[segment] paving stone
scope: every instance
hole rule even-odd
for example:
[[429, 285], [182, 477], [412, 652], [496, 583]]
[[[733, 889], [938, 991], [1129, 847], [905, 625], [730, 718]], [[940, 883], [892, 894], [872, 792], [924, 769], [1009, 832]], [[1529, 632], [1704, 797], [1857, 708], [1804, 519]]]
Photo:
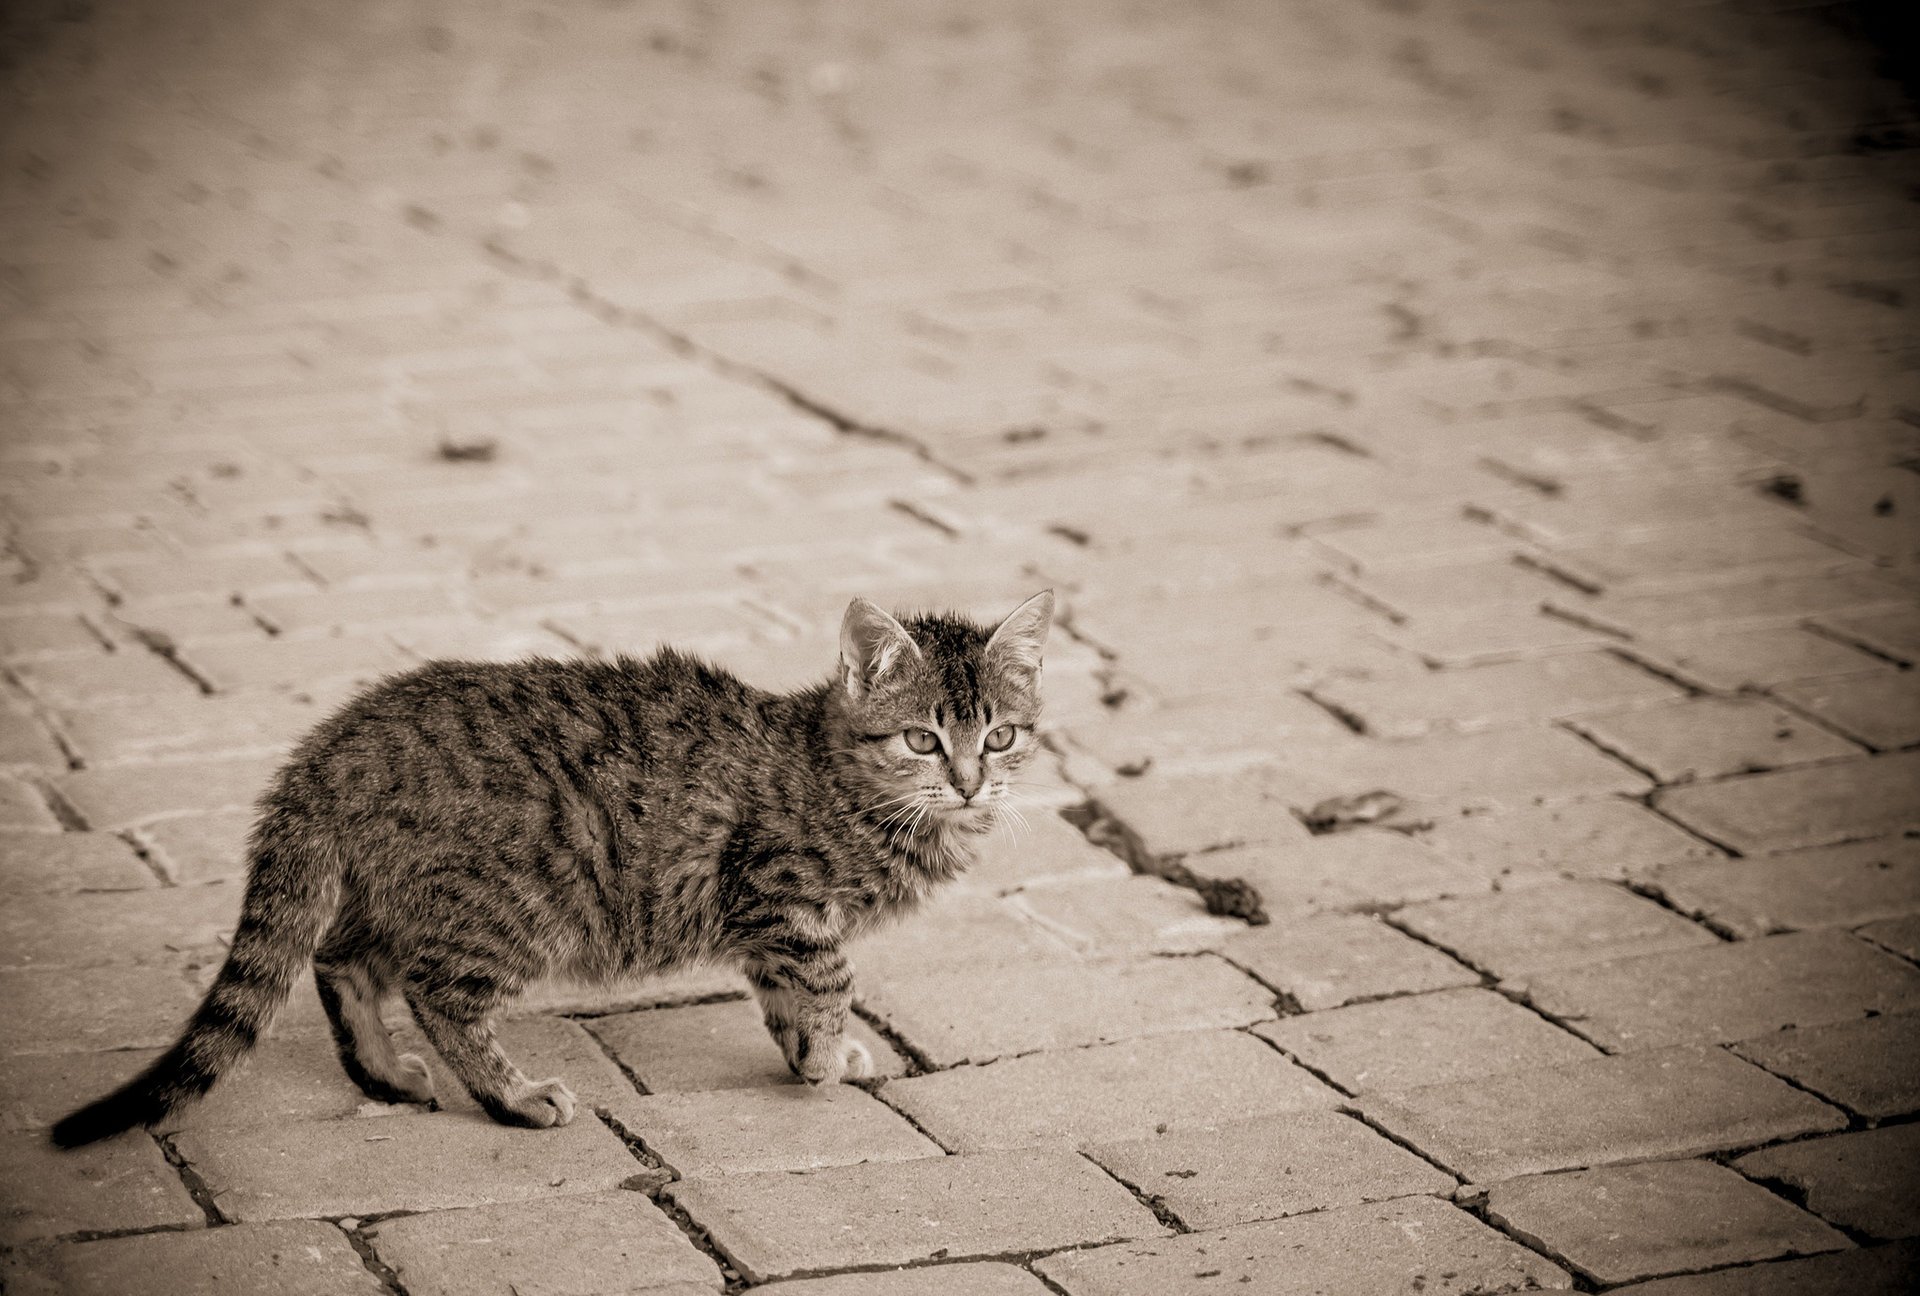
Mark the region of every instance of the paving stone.
[[1300, 845], [1311, 837], [1290, 806], [1284, 790], [1270, 771], [1256, 770], [1230, 774], [1183, 776], [1149, 774], [1103, 787], [1100, 799], [1108, 811], [1136, 833], [1149, 851], [1162, 855], [1214, 850], [1226, 846], [1275, 842]]
[[41, 701], [56, 707], [95, 704], [110, 698], [129, 699], [200, 696], [196, 683], [155, 654], [133, 649], [117, 653], [72, 655], [21, 662], [15, 669], [23, 686]]
[[1894, 839], [1857, 843], [1736, 861], [1679, 865], [1660, 873], [1655, 882], [1664, 896], [1678, 909], [1710, 918], [1716, 925], [1744, 937], [1823, 926], [1859, 925], [1874, 919], [1920, 912], [1920, 841]]
[[1526, 883], [1560, 875], [1621, 880], [1642, 878], [1678, 861], [1725, 858], [1725, 854], [1636, 803], [1607, 798], [1473, 814], [1436, 816], [1421, 840], [1443, 855], [1471, 865], [1505, 885]]
[[176, 967], [185, 952], [196, 952], [216, 961], [224, 955], [224, 943], [237, 925], [243, 892], [237, 885], [212, 886], [62, 895], [28, 895], [14, 898], [0, 914], [0, 968], [77, 967], [124, 962]]
[[32, 1132], [0, 1135], [8, 1173], [0, 1178], [0, 1245], [11, 1246], [75, 1233], [164, 1227], [201, 1228], [206, 1218], [154, 1140], [141, 1131], [72, 1151], [56, 1148], [42, 1133]]
[[1010, 899], [1011, 904], [1084, 955], [1115, 957], [1130, 953], [1189, 953], [1216, 947], [1248, 929], [1243, 920], [1209, 915], [1199, 893], [1152, 876], [1132, 875], [1081, 882], [1046, 882], [1030, 885]]
[[1847, 1021], [1879, 1012], [1920, 1010], [1920, 972], [1841, 932], [1812, 931], [1689, 950], [1681, 950], [1529, 975], [1515, 983], [1541, 1011], [1577, 1023], [1581, 1032], [1604, 1047], [1615, 1051], [1751, 1039], [1792, 1026], [1804, 1027]]
[[1185, 862], [1201, 877], [1245, 880], [1256, 889], [1270, 918], [1402, 903], [1485, 890], [1490, 883], [1477, 869], [1450, 860], [1402, 833], [1359, 827], [1288, 845], [1267, 845], [1209, 851]]
[[45, 1129], [91, 1096], [103, 1094], [123, 1083], [158, 1053], [144, 1049], [93, 1053], [22, 1055], [0, 1058], [0, 1130], [11, 1132]]
[[1779, 707], [1755, 699], [1702, 696], [1638, 710], [1582, 716], [1571, 723], [1607, 750], [1619, 753], [1666, 784], [1770, 770], [1860, 754], [1858, 747]]
[[984, 843], [976, 861], [963, 877], [962, 885], [998, 893], [1042, 880], [1122, 878], [1131, 871], [1116, 855], [1090, 843], [1079, 830], [1056, 813], [1029, 814], [1027, 826], [1007, 834], [995, 834]]
[[1370, 1096], [1359, 1104], [1373, 1121], [1471, 1182], [1489, 1183], [1522, 1175], [1626, 1161], [1683, 1157], [1845, 1126], [1843, 1114], [1735, 1057], [1715, 1049], [1684, 1048], [1613, 1057]]
[[20, 780], [0, 775], [0, 830], [27, 830], [51, 835], [60, 832], [63, 825], [48, 806], [46, 799], [35, 786]]
[[1108, 769], [1134, 775], [1153, 771], [1173, 775], [1231, 771], [1234, 767], [1275, 761], [1298, 736], [1338, 737], [1343, 731], [1329, 712], [1299, 697], [1283, 694], [1236, 700], [1209, 700], [1149, 708], [1101, 711], [1069, 725], [1067, 733], [1074, 744]]
[[1807, 617], [1834, 612], [1884, 608], [1902, 601], [1896, 588], [1873, 574], [1842, 573], [1818, 577], [1802, 576], [1683, 590], [1624, 595], [1581, 604], [1581, 611], [1586, 617], [1630, 636], [1658, 636], [1677, 627], [1716, 626], [1727, 629], [1750, 629], [1796, 623]]
[[683, 1178], [763, 1171], [794, 1171], [878, 1161], [899, 1161], [942, 1154], [942, 1149], [917, 1131], [891, 1109], [855, 1086], [841, 1085], [816, 1089], [801, 1084], [775, 1087], [629, 1096], [609, 1110], [621, 1127]]
[[230, 1221], [369, 1214], [487, 1204], [615, 1188], [641, 1171], [619, 1138], [586, 1113], [564, 1127], [534, 1130], [506, 1127], [480, 1117], [452, 1113], [396, 1115], [380, 1119], [258, 1125], [234, 1129], [186, 1131], [175, 1137], [175, 1148], [205, 1182], [223, 1217]]
[[[587, 1027], [651, 1093], [799, 1085], [767, 1031], [757, 1004], [751, 1001], [736, 1001], [668, 1007], [592, 1018]], [[907, 1064], [858, 1017], [849, 1017], [848, 1035], [864, 1043], [873, 1057], [876, 1076], [904, 1075]]]
[[1706, 837], [1749, 855], [1894, 834], [1920, 826], [1920, 751], [1787, 770], [1665, 790], [1656, 795], [1655, 806]]
[[125, 964], [100, 967], [0, 969], [0, 1053], [95, 1052], [111, 1048], [171, 1045], [203, 994], [183, 974], [170, 975], [163, 969]]
[[834, 1168], [799, 1174], [739, 1175], [677, 1183], [668, 1191], [747, 1278], [756, 1281], [808, 1271], [901, 1264], [930, 1258], [959, 1259], [1165, 1235], [1166, 1230], [1121, 1187], [1088, 1161], [1071, 1153], [1030, 1150]]
[[822, 1278], [801, 1279], [771, 1284], [764, 1289], [772, 1296], [1042, 1296], [1050, 1290], [1033, 1274], [1007, 1263], [985, 1262], [933, 1266], [879, 1273], [854, 1273]]
[[1492, 1186], [1486, 1202], [1490, 1219], [1510, 1235], [1567, 1263], [1592, 1281], [1608, 1285], [1665, 1274], [1848, 1248], [1847, 1237], [1721, 1165], [1697, 1160], [1608, 1167], [1565, 1174], [1523, 1177]]
[[211, 761], [188, 761], [146, 766], [124, 766], [76, 772], [55, 780], [56, 791], [76, 809], [87, 826], [96, 830], [116, 831], [152, 820], [231, 810], [247, 810], [255, 804], [273, 770], [255, 758], [231, 758]]
[[147, 852], [147, 858], [163, 870], [169, 880], [181, 885], [193, 885], [207, 882], [244, 879], [248, 866], [248, 841], [256, 816], [251, 810], [236, 810], [165, 819], [140, 826], [133, 834]]
[[302, 692], [338, 680], [361, 687], [418, 664], [382, 634], [363, 634], [294, 639], [282, 637], [263, 643], [223, 640], [183, 645], [181, 657], [198, 675], [224, 694], [264, 689]]
[[715, 1262], [699, 1251], [660, 1208], [639, 1192], [617, 1191], [418, 1214], [382, 1221], [368, 1228], [376, 1255], [393, 1270], [410, 1296], [526, 1296], [541, 1292], [652, 1291], [679, 1283], [717, 1292], [723, 1281]]
[[1706, 687], [1729, 692], [1767, 688], [1792, 681], [1844, 675], [1887, 673], [1887, 664], [1852, 647], [1812, 633], [1798, 625], [1730, 631], [1713, 628], [1672, 627], [1634, 641], [1629, 651], [1657, 666]]
[[0, 833], [0, 893], [10, 898], [38, 894], [143, 890], [155, 887], [158, 881], [128, 843], [114, 834], [89, 832], [54, 833], [7, 831]]
[[1262, 1042], [1240, 1032], [1192, 1032], [1079, 1049], [1045, 1053], [892, 1081], [881, 1091], [884, 1099], [947, 1148], [960, 1152], [1037, 1145], [1074, 1145], [1144, 1136], [1161, 1126], [1176, 1127], [1336, 1104], [1341, 1096]]
[[1396, 922], [1493, 976], [1505, 978], [1647, 953], [1719, 944], [1711, 933], [1656, 904], [1619, 887], [1592, 880], [1570, 880], [1407, 906], [1395, 915]]
[[1783, 1182], [1798, 1193], [1809, 1211], [1859, 1235], [1883, 1240], [1920, 1236], [1920, 1125], [1898, 1125], [1804, 1141], [1748, 1154], [1734, 1162], [1735, 1168], [1754, 1179]]
[[1920, 1245], [1900, 1243], [1891, 1245], [1734, 1268], [1715, 1273], [1659, 1279], [1616, 1289], [1624, 1296], [1907, 1296], [1920, 1272]]
[[887, 979], [861, 991], [860, 1000], [936, 1066], [942, 1067], [1052, 1048], [1071, 1047], [1137, 1037], [1251, 1024], [1275, 1015], [1271, 993], [1236, 968], [1216, 959], [1199, 957], [1086, 964], [1023, 965]]
[[1392, 999], [1285, 1018], [1253, 1029], [1319, 1074], [1351, 1093], [1449, 1083], [1483, 1075], [1573, 1062], [1600, 1055], [1592, 1046], [1490, 990], [1466, 988]]
[[1836, 614], [1819, 617], [1818, 623], [1850, 641], [1866, 644], [1874, 650], [1911, 666], [1920, 661], [1920, 609], [1902, 608], [1873, 612]]
[[1300, 1111], [1255, 1120], [1177, 1130], [1149, 1138], [1093, 1146], [1085, 1153], [1160, 1207], [1172, 1211], [1187, 1228], [1201, 1230], [1416, 1194], [1448, 1194], [1457, 1181], [1348, 1115], [1329, 1111]]
[[1641, 795], [1649, 788], [1647, 778], [1566, 730], [1542, 725], [1510, 727], [1471, 733], [1441, 733], [1403, 742], [1376, 742], [1317, 749], [1310, 756], [1289, 757], [1284, 794], [1302, 811], [1325, 797], [1386, 789], [1412, 801], [1423, 816], [1437, 819], [1467, 810], [1513, 810], [1615, 794]]
[[1920, 916], [1883, 920], [1862, 927], [1855, 933], [1882, 947], [1913, 961], [1920, 961]]
[[1911, 1064], [1920, 1054], [1920, 1017], [1905, 1014], [1874, 1017], [1857, 1022], [1790, 1031], [1734, 1045], [1734, 1052], [1868, 1119], [1881, 1119], [1920, 1111], [1920, 1072]]
[[1440, 952], [1393, 929], [1374, 916], [1362, 914], [1325, 914], [1243, 929], [1219, 947], [1222, 954], [1294, 1000], [1305, 1011], [1312, 1012], [1370, 998], [1479, 984], [1479, 975]]
[[1035, 1262], [1035, 1271], [1073, 1296], [1130, 1296], [1142, 1292], [1179, 1296], [1248, 1289], [1285, 1296], [1341, 1291], [1452, 1296], [1570, 1288], [1565, 1271], [1503, 1237], [1451, 1204], [1424, 1198], [1345, 1208], [1153, 1242], [1127, 1243], [1045, 1257]]
[[1073, 960], [1073, 947], [1043, 926], [1033, 922], [1013, 900], [971, 891], [953, 890], [938, 894], [920, 909], [852, 941], [849, 951], [855, 970], [857, 995], [901, 977], [925, 973], [935, 968], [972, 969], [988, 964], [1062, 963]]
[[185, 1232], [162, 1232], [62, 1246], [42, 1260], [41, 1272], [20, 1285], [23, 1296], [44, 1291], [34, 1280], [46, 1283], [45, 1291], [81, 1296], [123, 1296], [136, 1291], [146, 1296], [193, 1296], [209, 1292], [273, 1292], [277, 1296], [378, 1296], [386, 1290], [379, 1278], [365, 1267], [345, 1232], [332, 1223], [317, 1221], [273, 1221], [265, 1223]]
[[1868, 674], [1790, 683], [1773, 688], [1774, 695], [1836, 729], [1876, 749], [1889, 750], [1920, 744], [1920, 690], [1908, 672], [1879, 672]]
[[1677, 688], [1652, 674], [1606, 653], [1573, 653], [1452, 670], [1431, 671], [1400, 679], [1338, 680], [1316, 687], [1315, 696], [1360, 718], [1369, 733], [1385, 738], [1415, 737], [1436, 728], [1475, 729], [1639, 704], [1648, 705], [1682, 696]]

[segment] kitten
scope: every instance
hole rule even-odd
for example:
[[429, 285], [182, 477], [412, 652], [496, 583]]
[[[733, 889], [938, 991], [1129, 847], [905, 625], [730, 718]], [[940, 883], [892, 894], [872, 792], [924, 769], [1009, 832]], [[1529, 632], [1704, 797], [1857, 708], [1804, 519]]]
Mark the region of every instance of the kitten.
[[494, 1120], [537, 1128], [568, 1123], [576, 1100], [559, 1078], [530, 1082], [496, 1044], [491, 1018], [503, 1001], [549, 972], [600, 982], [713, 959], [743, 966], [789, 1068], [813, 1085], [871, 1073], [868, 1052], [843, 1033], [853, 992], [845, 942], [959, 873], [1009, 797], [1009, 780], [1035, 752], [1042, 648], [1054, 607], [1050, 590], [1031, 597], [991, 630], [945, 613], [896, 619], [862, 598], [849, 605], [841, 626], [839, 679], [781, 696], [669, 648], [645, 660], [432, 664], [376, 685], [320, 725], [298, 746], [261, 801], [243, 910], [226, 963], [178, 1042], [130, 1084], [60, 1120], [52, 1138], [73, 1147], [157, 1121], [204, 1093], [257, 1042], [310, 958], [344, 1069], [374, 1099], [427, 1103], [434, 1095], [425, 1063], [395, 1049], [378, 1009], [396, 987], [454, 1074]]

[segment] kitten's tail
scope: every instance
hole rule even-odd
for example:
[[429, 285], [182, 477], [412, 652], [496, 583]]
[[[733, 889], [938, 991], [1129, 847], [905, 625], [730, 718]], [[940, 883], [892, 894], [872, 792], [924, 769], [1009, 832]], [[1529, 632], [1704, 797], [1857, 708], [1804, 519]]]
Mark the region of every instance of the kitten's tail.
[[98, 1141], [139, 1125], [154, 1126], [180, 1106], [198, 1098], [251, 1049], [272, 1020], [313, 953], [337, 906], [341, 874], [331, 849], [285, 839], [294, 835], [270, 834], [265, 824], [255, 833], [249, 879], [240, 920], [223, 967], [177, 1043], [128, 1084], [64, 1117], [51, 1129], [52, 1142], [69, 1149]]

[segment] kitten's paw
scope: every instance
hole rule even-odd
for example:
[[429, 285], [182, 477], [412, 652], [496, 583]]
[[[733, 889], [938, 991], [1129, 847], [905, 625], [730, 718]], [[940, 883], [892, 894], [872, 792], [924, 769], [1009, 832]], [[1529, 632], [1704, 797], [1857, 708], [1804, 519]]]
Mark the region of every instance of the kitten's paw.
[[873, 1066], [870, 1051], [858, 1041], [843, 1037], [831, 1045], [811, 1050], [797, 1069], [803, 1079], [814, 1086], [836, 1083], [843, 1079], [866, 1078], [872, 1074]]
[[393, 1084], [406, 1101], [423, 1104], [433, 1103], [435, 1097], [435, 1086], [428, 1065], [420, 1056], [410, 1053], [402, 1053], [397, 1058], [398, 1065]]
[[572, 1120], [576, 1109], [576, 1097], [563, 1082], [556, 1078], [530, 1084], [502, 1105], [502, 1111], [494, 1113], [502, 1122], [536, 1128], [563, 1127]]

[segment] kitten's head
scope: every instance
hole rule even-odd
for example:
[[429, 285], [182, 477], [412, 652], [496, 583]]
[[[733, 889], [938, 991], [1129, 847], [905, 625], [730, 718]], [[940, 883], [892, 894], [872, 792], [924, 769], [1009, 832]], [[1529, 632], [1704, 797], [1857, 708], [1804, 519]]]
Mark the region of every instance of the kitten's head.
[[1053, 592], [1045, 590], [1026, 601], [991, 629], [949, 614], [910, 615], [898, 620], [865, 599], [855, 598], [842, 620], [839, 688], [851, 738], [851, 757], [878, 806], [897, 824], [980, 829], [989, 826], [1009, 796], [1012, 777], [1037, 749], [1042, 648], [1053, 614]]

